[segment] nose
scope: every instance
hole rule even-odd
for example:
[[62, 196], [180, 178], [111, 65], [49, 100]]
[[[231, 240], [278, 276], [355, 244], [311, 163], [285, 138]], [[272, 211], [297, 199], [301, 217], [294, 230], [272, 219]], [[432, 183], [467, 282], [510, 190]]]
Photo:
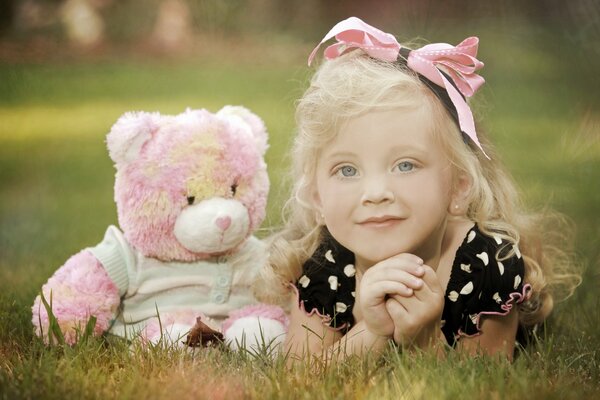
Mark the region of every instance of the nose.
[[395, 199], [395, 195], [388, 182], [386, 177], [381, 177], [377, 178], [373, 177], [366, 182], [363, 188], [363, 192], [362, 196], [361, 201], [363, 205], [372, 204], [377, 204], [385, 202], [393, 202]]
[[224, 231], [228, 229], [231, 224], [231, 219], [229, 216], [226, 216], [222, 217], [218, 217], [215, 222], [216, 225], [220, 230]]

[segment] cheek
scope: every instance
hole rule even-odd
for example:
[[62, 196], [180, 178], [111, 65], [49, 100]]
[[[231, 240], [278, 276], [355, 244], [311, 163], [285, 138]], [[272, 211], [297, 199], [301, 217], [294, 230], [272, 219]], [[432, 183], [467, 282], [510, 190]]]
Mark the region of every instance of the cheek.
[[357, 203], [357, 189], [352, 190], [349, 185], [330, 185], [324, 190], [319, 191], [320, 202], [321, 206], [320, 210], [328, 221], [334, 221], [342, 219], [347, 219]]
[[339, 201], [344, 197], [343, 188], [339, 187], [335, 182], [331, 182], [331, 180], [319, 179], [317, 182], [316, 190], [313, 195], [315, 203], [323, 209], [330, 209], [335, 203]]
[[410, 199], [411, 204], [416, 205], [421, 209], [425, 210], [438, 209], [445, 209], [450, 200], [450, 181], [446, 179], [445, 175], [441, 174], [436, 171], [429, 171], [425, 174], [416, 174], [410, 178], [410, 181], [405, 181], [399, 189], [401, 198]]
[[431, 208], [438, 208], [442, 210], [446, 210], [451, 200], [451, 177], [446, 174], [435, 173], [430, 176], [427, 183], [424, 187], [423, 195], [421, 201], [429, 204]]

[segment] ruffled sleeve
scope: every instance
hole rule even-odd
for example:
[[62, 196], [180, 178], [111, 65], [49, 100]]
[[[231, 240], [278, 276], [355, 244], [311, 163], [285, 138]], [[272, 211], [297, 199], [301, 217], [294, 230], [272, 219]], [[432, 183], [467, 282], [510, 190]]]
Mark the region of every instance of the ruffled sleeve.
[[523, 282], [524, 276], [524, 263], [518, 247], [507, 242], [496, 236], [489, 236], [481, 232], [475, 225], [469, 232], [457, 251], [445, 295], [445, 305], [442, 317], [442, 330], [449, 344], [453, 346], [461, 336], [475, 336], [481, 333], [480, 328], [481, 318], [486, 315], [507, 315], [515, 305], [527, 299], [531, 286]]
[[325, 238], [312, 256], [304, 263], [302, 274], [295, 284], [299, 298], [299, 305], [303, 310], [311, 315], [315, 313], [322, 317], [324, 323], [332, 328], [346, 331], [353, 325], [354, 321], [352, 312], [355, 300], [355, 291], [356, 283], [355, 278], [354, 255], [348, 250], [334, 240], [328, 233]]

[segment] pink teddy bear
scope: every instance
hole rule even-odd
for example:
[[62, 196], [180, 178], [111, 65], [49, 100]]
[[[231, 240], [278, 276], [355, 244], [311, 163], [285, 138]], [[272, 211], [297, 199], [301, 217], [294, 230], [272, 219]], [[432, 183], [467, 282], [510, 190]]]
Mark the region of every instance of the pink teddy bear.
[[[234, 349], [243, 343], [252, 349], [265, 344], [280, 345], [285, 335], [287, 320], [281, 308], [258, 304], [252, 294], [252, 285], [258, 271], [267, 262], [266, 246], [252, 234], [264, 219], [269, 182], [263, 155], [268, 147], [266, 129], [261, 119], [243, 107], [226, 106], [216, 114], [203, 110], [189, 110], [175, 117], [146, 112], [126, 113], [115, 123], [107, 137], [108, 150], [116, 168], [115, 197], [120, 228], [109, 226], [101, 243], [75, 254], [43, 286], [42, 291], [48, 302], [52, 299], [52, 309], [67, 343], [73, 344], [91, 316], [96, 318], [94, 335], [107, 333], [154, 343], [165, 340], [182, 344], [198, 318], [211, 329], [223, 333], [227, 343]], [[38, 295], [33, 306], [33, 322], [36, 334], [48, 340], [49, 317]]]

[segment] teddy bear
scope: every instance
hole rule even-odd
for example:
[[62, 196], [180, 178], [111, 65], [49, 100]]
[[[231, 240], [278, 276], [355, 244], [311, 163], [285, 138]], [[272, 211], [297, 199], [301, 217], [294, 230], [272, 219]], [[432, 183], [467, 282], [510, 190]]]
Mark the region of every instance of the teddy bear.
[[50, 306], [67, 344], [75, 344], [92, 315], [95, 319], [93, 335], [112, 334], [131, 340], [139, 339], [144, 343], [185, 343], [186, 335], [199, 324], [209, 332], [215, 333], [234, 349], [243, 346], [254, 349], [266, 343], [276, 346], [282, 342], [287, 326], [286, 314], [278, 307], [258, 303], [253, 296], [252, 283], [267, 260], [266, 244], [253, 235], [265, 217], [269, 183], [264, 155], [268, 146], [265, 124], [258, 116], [242, 106], [226, 106], [215, 114], [203, 109], [186, 111], [175, 116], [144, 112], [129, 112], [120, 117], [106, 136], [107, 147], [116, 169], [114, 195], [120, 228], [109, 225], [101, 242], [72, 256], [54, 274], [42, 288], [46, 306], [39, 295], [34, 301], [32, 322], [37, 335], [48, 341], [49, 317], [45, 307]]

